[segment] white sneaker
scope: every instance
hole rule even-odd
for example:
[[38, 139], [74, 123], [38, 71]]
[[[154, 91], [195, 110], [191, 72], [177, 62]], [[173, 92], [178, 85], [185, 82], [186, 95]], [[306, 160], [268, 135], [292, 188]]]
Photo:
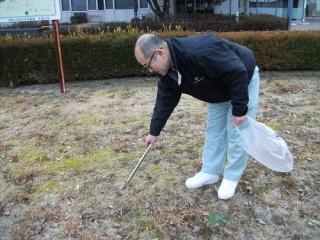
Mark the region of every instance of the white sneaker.
[[201, 171], [194, 176], [190, 178], [185, 181], [185, 184], [187, 188], [197, 188], [201, 187], [205, 185], [216, 183], [219, 179], [219, 176], [215, 174], [211, 174], [207, 173]]
[[218, 197], [221, 199], [226, 200], [232, 198], [235, 193], [235, 190], [237, 186], [238, 182], [239, 181], [233, 181], [225, 179], [223, 179], [219, 188], [218, 193]]

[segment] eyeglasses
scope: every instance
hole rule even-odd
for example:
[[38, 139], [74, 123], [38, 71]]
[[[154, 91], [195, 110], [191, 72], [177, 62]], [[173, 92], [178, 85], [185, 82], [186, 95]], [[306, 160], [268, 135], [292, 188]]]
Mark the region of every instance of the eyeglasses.
[[143, 68], [148, 70], [149, 68], [150, 70], [150, 65], [154, 56], [156, 52], [156, 50], [154, 50], [152, 55], [151, 56], [150, 60], [149, 60], [148, 64], [144, 64], [143, 67]]

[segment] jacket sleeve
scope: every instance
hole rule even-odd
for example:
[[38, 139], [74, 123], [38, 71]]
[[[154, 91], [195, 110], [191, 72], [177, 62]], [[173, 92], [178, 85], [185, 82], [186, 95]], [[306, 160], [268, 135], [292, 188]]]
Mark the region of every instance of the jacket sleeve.
[[220, 46], [216, 46], [212, 51], [207, 51], [204, 53], [198, 55], [197, 59], [202, 69], [205, 73], [209, 79], [216, 79], [226, 85], [226, 88], [231, 100], [232, 108], [232, 112], [233, 116], [244, 116], [247, 112], [248, 108], [247, 105], [249, 100], [248, 93], [248, 82], [249, 84], [248, 74], [246, 68], [239, 57], [229, 49]]
[[152, 117], [150, 125], [150, 131], [149, 133], [154, 136], [158, 136], [163, 128], [174, 109], [179, 102], [181, 96], [181, 92], [178, 86], [173, 86], [173, 83], [170, 87], [167, 83], [168, 79], [159, 78], [161, 79], [158, 82], [158, 88], [155, 106], [154, 108]]

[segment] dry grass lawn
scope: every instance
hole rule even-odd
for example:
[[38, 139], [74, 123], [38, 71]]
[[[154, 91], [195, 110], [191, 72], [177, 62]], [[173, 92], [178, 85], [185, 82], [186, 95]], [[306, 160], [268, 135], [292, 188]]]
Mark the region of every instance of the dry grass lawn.
[[292, 173], [284, 174], [276, 173], [251, 160], [233, 199], [228, 201], [218, 200], [216, 191], [218, 184], [190, 192], [184, 185], [185, 179], [196, 173], [200, 167], [206, 115], [206, 104], [184, 95], [162, 133], [156, 148], [150, 151], [126, 190], [119, 190], [145, 149], [144, 140], [147, 134], [157, 87], [153, 78], [118, 79], [69, 83], [67, 94], [60, 94], [58, 84], [25, 86], [12, 89], [0, 87], [0, 239], [319, 239], [320, 233], [320, 160], [320, 72], [268, 72], [262, 74], [260, 113], [258, 119], [276, 130], [287, 142], [295, 158], [295, 165]]

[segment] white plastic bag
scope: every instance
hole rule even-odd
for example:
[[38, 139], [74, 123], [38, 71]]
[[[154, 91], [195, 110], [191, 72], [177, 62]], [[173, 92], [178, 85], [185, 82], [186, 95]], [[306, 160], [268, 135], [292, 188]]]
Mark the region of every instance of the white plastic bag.
[[261, 123], [256, 121], [250, 117], [247, 116], [245, 121], [238, 126], [236, 128], [242, 138], [242, 146], [246, 152], [250, 155], [256, 160], [272, 170], [280, 172], [290, 172], [293, 168], [293, 157], [289, 150], [285, 141], [272, 130], [272, 129]]

